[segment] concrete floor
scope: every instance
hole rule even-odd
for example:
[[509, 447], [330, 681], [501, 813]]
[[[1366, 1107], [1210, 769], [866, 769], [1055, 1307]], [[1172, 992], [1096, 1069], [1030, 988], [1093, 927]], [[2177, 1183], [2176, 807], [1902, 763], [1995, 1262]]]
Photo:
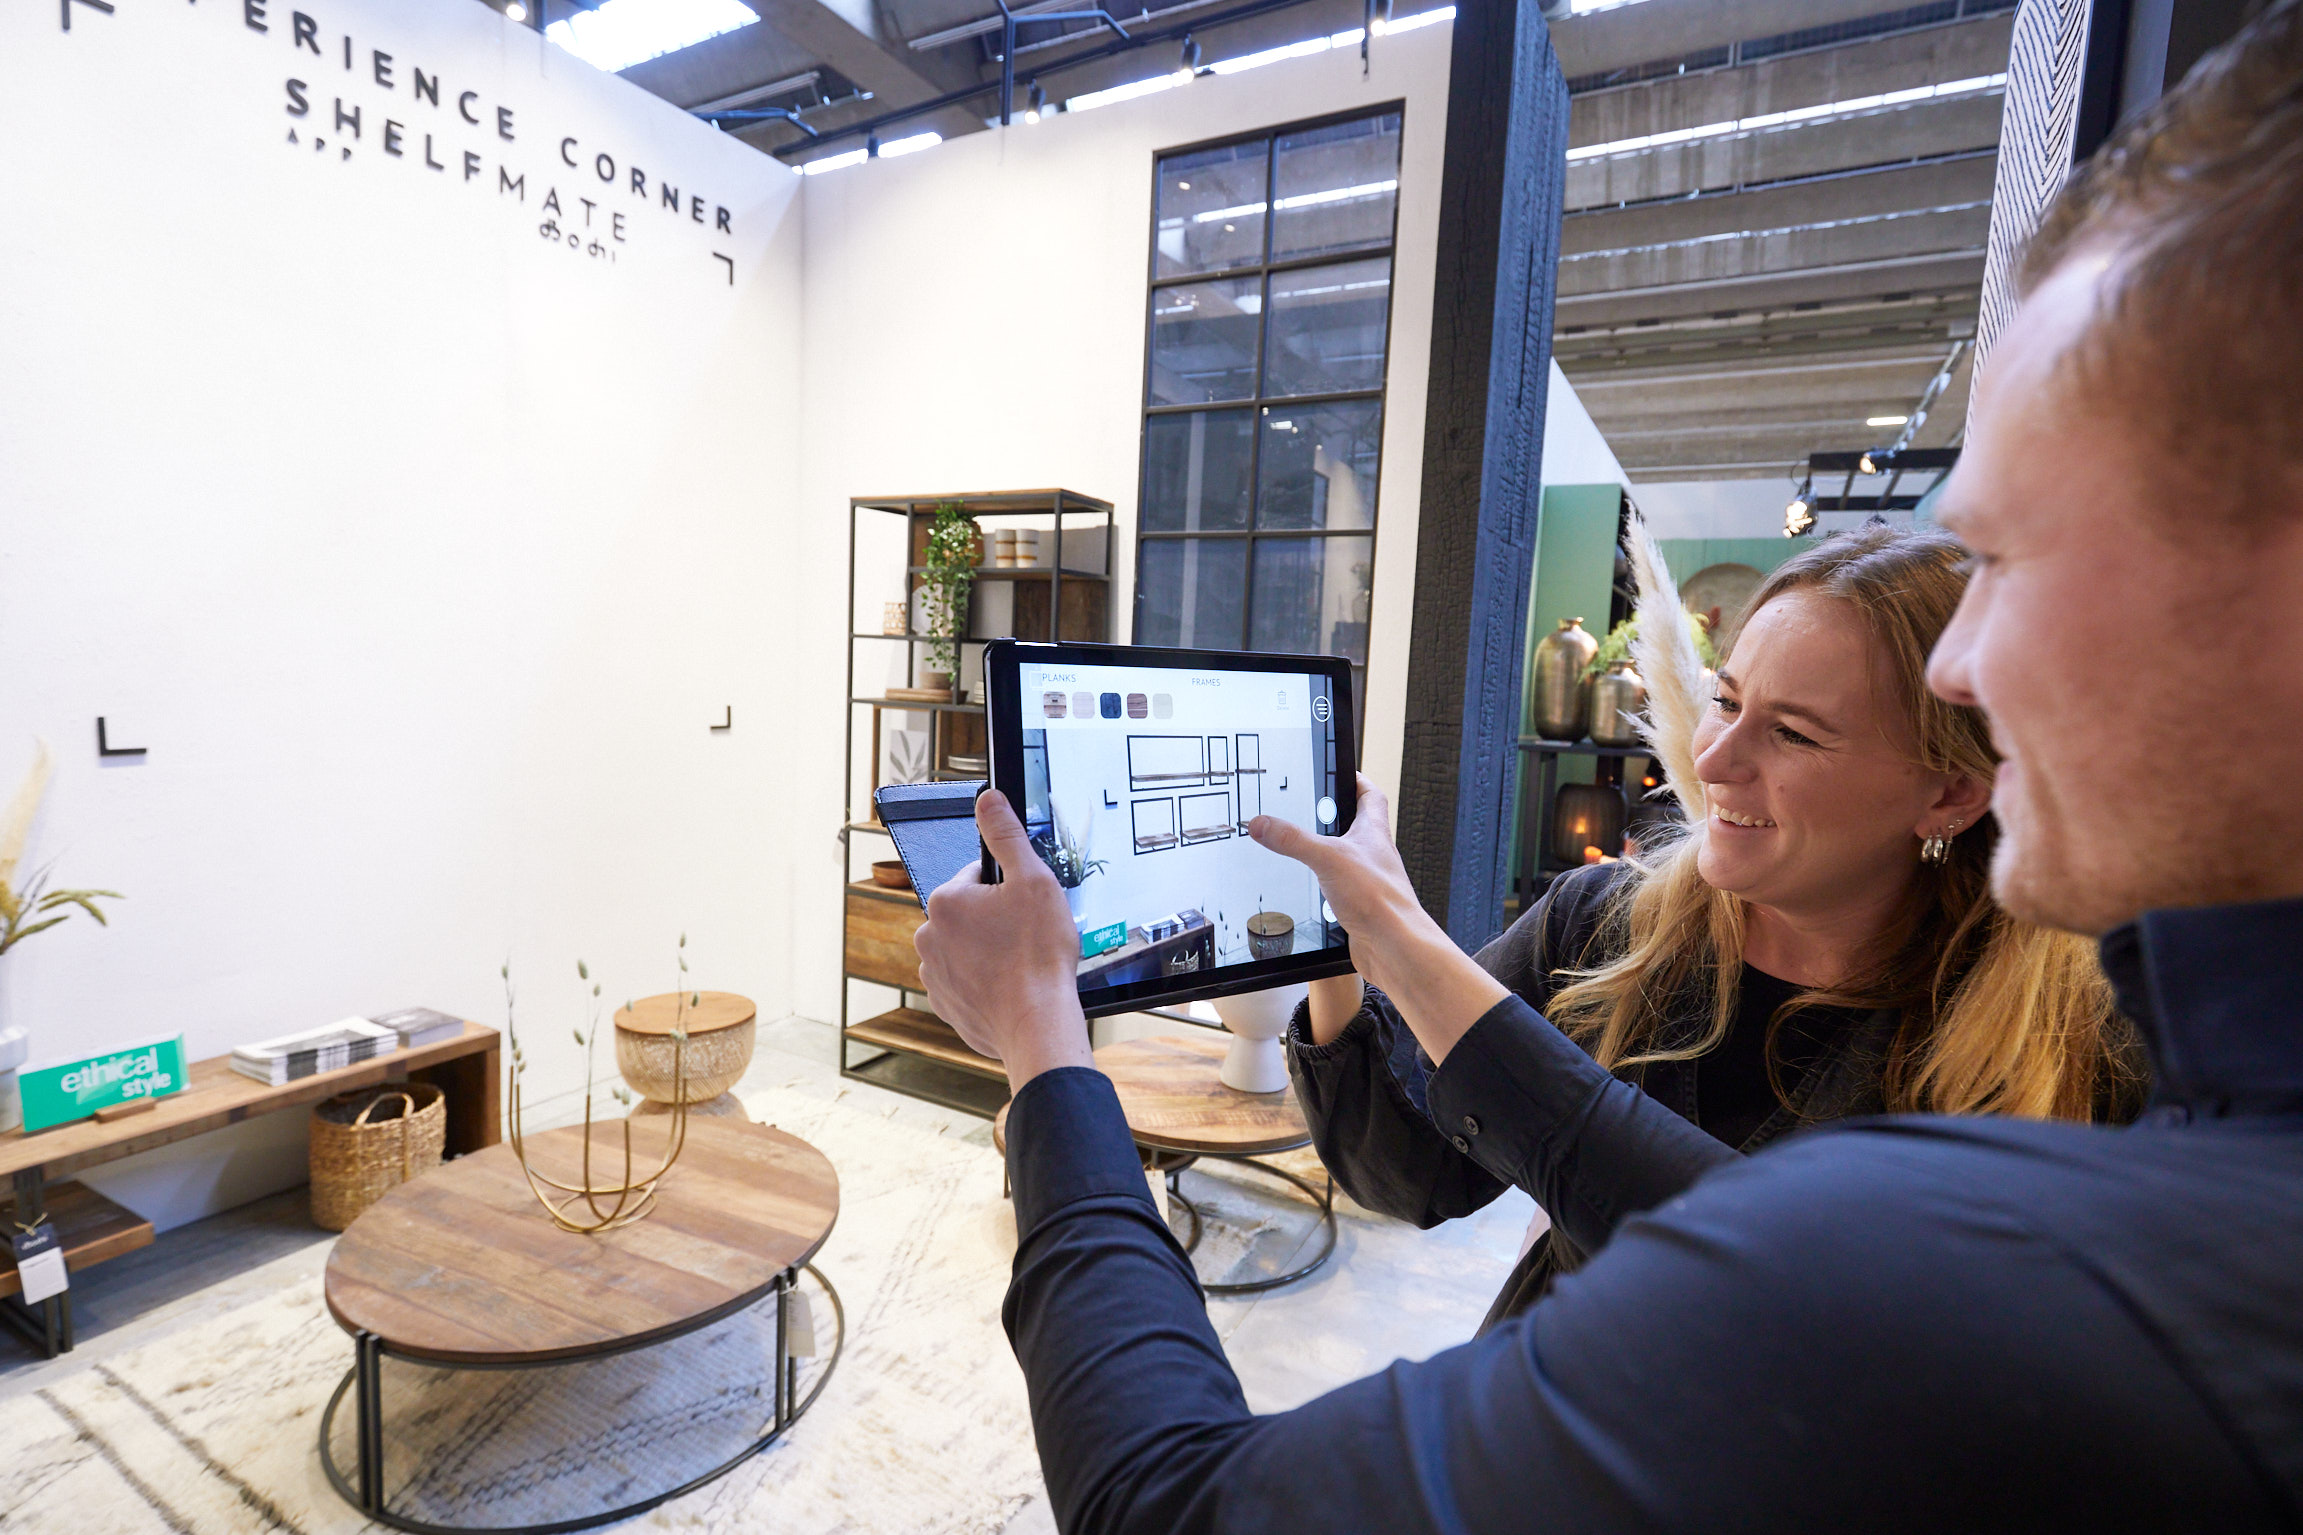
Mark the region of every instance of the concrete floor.
[[[1468, 1339], [1511, 1265], [1534, 1205], [1516, 1191], [1472, 1218], [1427, 1233], [1365, 1212], [1338, 1194], [1339, 1240], [1331, 1262], [1304, 1282], [1260, 1295], [1209, 1298], [1208, 1312], [1255, 1411], [1282, 1411], [1400, 1358], [1418, 1359]], [[52, 1364], [36, 1357], [11, 1333], [0, 1339], [0, 1403], [41, 1386], [51, 1371], [77, 1371], [258, 1299], [251, 1276], [268, 1262], [333, 1240], [309, 1222], [305, 1190], [297, 1188], [167, 1232], [150, 1246], [75, 1277], [78, 1347]], [[1318, 1232], [1317, 1222], [1254, 1176], [1186, 1173], [1186, 1193], [1196, 1201], [1268, 1203], [1278, 1218], [1249, 1254], [1252, 1268], [1283, 1273]], [[836, 1076], [837, 1036], [829, 1025], [795, 1017], [761, 1027], [754, 1064], [737, 1090]], [[990, 1122], [851, 1080], [845, 1086], [863, 1103], [923, 1124], [948, 1124], [963, 1139], [990, 1146]], [[1044, 1501], [1027, 1507], [1008, 1525], [1006, 1535], [1043, 1535], [1056, 1527]], [[572, 1099], [539, 1104], [530, 1119], [536, 1129], [578, 1118], [581, 1105]], [[1184, 1025], [1128, 1020], [1113, 1037], [1172, 1031]]]

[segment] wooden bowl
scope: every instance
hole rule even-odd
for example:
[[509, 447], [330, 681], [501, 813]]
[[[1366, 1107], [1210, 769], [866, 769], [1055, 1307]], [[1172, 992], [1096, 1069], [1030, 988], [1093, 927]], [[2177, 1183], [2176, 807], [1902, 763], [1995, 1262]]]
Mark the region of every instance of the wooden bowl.
[[871, 864], [871, 878], [874, 883], [885, 888], [904, 890], [912, 888], [909, 872], [905, 864], [900, 859], [876, 861]]

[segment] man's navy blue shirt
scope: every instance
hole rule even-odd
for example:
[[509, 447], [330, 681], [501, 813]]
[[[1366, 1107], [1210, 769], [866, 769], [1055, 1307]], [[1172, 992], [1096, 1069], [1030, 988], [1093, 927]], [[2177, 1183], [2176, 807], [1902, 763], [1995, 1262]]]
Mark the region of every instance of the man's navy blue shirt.
[[[1289, 1413], [1251, 1415], [1210, 1324], [1190, 1265], [1155, 1211], [1110, 1083], [1084, 1068], [1044, 1073], [1015, 1097], [1007, 1134], [1020, 1244], [1004, 1317], [1026, 1376], [1050, 1498], [1066, 1532], [2037, 1530], [2255, 1531], [2303, 1529], [2303, 900], [2154, 913], [2104, 940], [2104, 964], [2153, 1052], [2153, 1106], [2126, 1130], [1975, 1117], [1863, 1119], [1794, 1137], [1621, 1216], [1602, 1252], [1533, 1309], [1473, 1343], [1357, 1381]], [[1471, 1154], [1514, 1183], [1543, 1150], [1513, 1138], [1514, 1101], [1560, 1038], [1526, 1003], [1509, 997], [1481, 1019], [1430, 1078], [1428, 1108], [1441, 1124], [1480, 1123]], [[1627, 1085], [1605, 1078], [1579, 1112], [1604, 1117]]]

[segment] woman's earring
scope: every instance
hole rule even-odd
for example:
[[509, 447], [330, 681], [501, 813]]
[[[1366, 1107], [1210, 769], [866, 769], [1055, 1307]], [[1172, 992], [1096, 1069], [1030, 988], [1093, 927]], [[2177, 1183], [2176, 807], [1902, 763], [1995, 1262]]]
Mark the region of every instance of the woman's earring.
[[1922, 862], [1940, 864], [1947, 860], [1952, 837], [1956, 835], [1962, 823], [1954, 819], [1942, 833], [1923, 839], [1921, 853]]

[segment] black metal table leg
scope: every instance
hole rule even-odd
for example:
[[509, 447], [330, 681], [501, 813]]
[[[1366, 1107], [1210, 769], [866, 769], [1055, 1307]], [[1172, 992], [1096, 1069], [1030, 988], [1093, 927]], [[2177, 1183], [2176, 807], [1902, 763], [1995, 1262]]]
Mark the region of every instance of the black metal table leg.
[[[1209, 1295], [1247, 1294], [1275, 1289], [1299, 1281], [1320, 1269], [1333, 1255], [1339, 1239], [1333, 1201], [1334, 1187], [1332, 1176], [1327, 1179], [1324, 1193], [1296, 1174], [1246, 1156], [1217, 1156], [1217, 1159], [1252, 1168], [1286, 1181], [1306, 1195], [1318, 1211], [1327, 1236], [1322, 1249], [1309, 1261], [1279, 1276], [1235, 1283], [1202, 1282], [1202, 1289]], [[1191, 1238], [1185, 1245], [1186, 1254], [1196, 1251], [1202, 1235], [1199, 1209], [1180, 1193], [1181, 1164], [1168, 1173], [1169, 1186], [1191, 1219]]]
[[364, 1330], [355, 1335], [355, 1433], [359, 1507], [371, 1513], [381, 1512], [383, 1473], [380, 1376], [381, 1357], [378, 1337]]
[[792, 1272], [788, 1270], [774, 1280], [774, 1377], [771, 1389], [773, 1427], [779, 1431], [787, 1425], [789, 1400], [785, 1365], [789, 1358], [788, 1331], [789, 1287], [793, 1280]]
[[[760, 1436], [723, 1463], [678, 1486], [626, 1506], [547, 1523], [519, 1526], [445, 1526], [390, 1511], [385, 1483], [381, 1366], [386, 1351], [382, 1339], [368, 1332], [354, 1333], [355, 1366], [340, 1380], [319, 1418], [318, 1437], [322, 1470], [337, 1493], [379, 1523], [415, 1535], [559, 1535], [626, 1520], [706, 1486], [776, 1443], [814, 1404], [830, 1382], [845, 1347], [844, 1307], [836, 1287], [812, 1264], [786, 1270], [774, 1284], [778, 1362], [774, 1369], [775, 1419]], [[787, 1304], [802, 1268], [814, 1275], [831, 1308], [832, 1346], [819, 1375], [803, 1399], [797, 1393], [797, 1362], [783, 1357], [789, 1341]], [[348, 1483], [334, 1456], [331, 1438], [337, 1414], [347, 1392], [353, 1396], [358, 1464], [354, 1480]], [[448, 1367], [479, 1370], [528, 1370], [546, 1366], [525, 1363]]]

